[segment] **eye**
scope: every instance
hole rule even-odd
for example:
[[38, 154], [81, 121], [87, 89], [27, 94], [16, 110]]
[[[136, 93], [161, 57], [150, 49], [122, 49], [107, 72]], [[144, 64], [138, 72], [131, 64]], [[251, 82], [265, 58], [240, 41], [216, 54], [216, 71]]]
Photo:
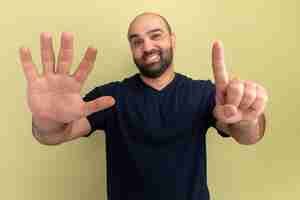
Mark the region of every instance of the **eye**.
[[152, 35], [151, 34], [151, 39], [154, 40], [160, 40], [161, 38], [161, 34], [157, 33]]
[[137, 40], [133, 40], [132, 43], [134, 47], [138, 47], [139, 46], [144, 42], [140, 39], [135, 39]]

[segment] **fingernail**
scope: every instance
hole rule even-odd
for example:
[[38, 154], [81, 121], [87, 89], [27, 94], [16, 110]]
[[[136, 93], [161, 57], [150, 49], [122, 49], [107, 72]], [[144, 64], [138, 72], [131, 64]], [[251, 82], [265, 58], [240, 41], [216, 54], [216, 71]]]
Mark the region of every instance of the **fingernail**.
[[226, 117], [230, 117], [234, 115], [234, 111], [233, 110], [229, 108], [225, 108], [224, 111]]

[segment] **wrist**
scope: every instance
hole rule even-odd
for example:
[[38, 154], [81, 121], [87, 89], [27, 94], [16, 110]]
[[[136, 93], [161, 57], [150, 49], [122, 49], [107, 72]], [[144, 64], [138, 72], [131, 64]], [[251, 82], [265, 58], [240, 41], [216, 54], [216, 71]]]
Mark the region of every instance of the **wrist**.
[[67, 124], [63, 123], [47, 119], [39, 117], [33, 116], [32, 117], [32, 125], [33, 129], [34, 129], [38, 132], [46, 133], [51, 132], [56, 132], [62, 130], [66, 125]]
[[238, 122], [234, 123], [232, 123], [228, 124], [228, 127], [231, 128], [235, 128], [246, 127], [250, 127], [257, 126], [259, 121], [259, 120], [257, 117], [256, 119], [250, 120], [242, 120]]

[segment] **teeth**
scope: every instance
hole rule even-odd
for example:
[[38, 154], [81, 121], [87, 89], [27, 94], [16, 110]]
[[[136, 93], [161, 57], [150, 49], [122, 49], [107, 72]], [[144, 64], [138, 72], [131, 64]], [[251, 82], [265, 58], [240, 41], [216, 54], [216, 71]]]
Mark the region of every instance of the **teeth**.
[[147, 60], [146, 58], [147, 62], [150, 62], [155, 61], [159, 59], [159, 56], [157, 55], [153, 55], [148, 57], [147, 56]]

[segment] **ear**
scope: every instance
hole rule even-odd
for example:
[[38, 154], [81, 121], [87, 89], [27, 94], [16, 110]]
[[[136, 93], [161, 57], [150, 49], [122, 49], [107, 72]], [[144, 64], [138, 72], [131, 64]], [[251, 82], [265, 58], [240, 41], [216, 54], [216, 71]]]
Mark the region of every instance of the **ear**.
[[172, 32], [171, 35], [171, 41], [173, 49], [175, 49], [176, 45], [176, 37], [174, 32]]

